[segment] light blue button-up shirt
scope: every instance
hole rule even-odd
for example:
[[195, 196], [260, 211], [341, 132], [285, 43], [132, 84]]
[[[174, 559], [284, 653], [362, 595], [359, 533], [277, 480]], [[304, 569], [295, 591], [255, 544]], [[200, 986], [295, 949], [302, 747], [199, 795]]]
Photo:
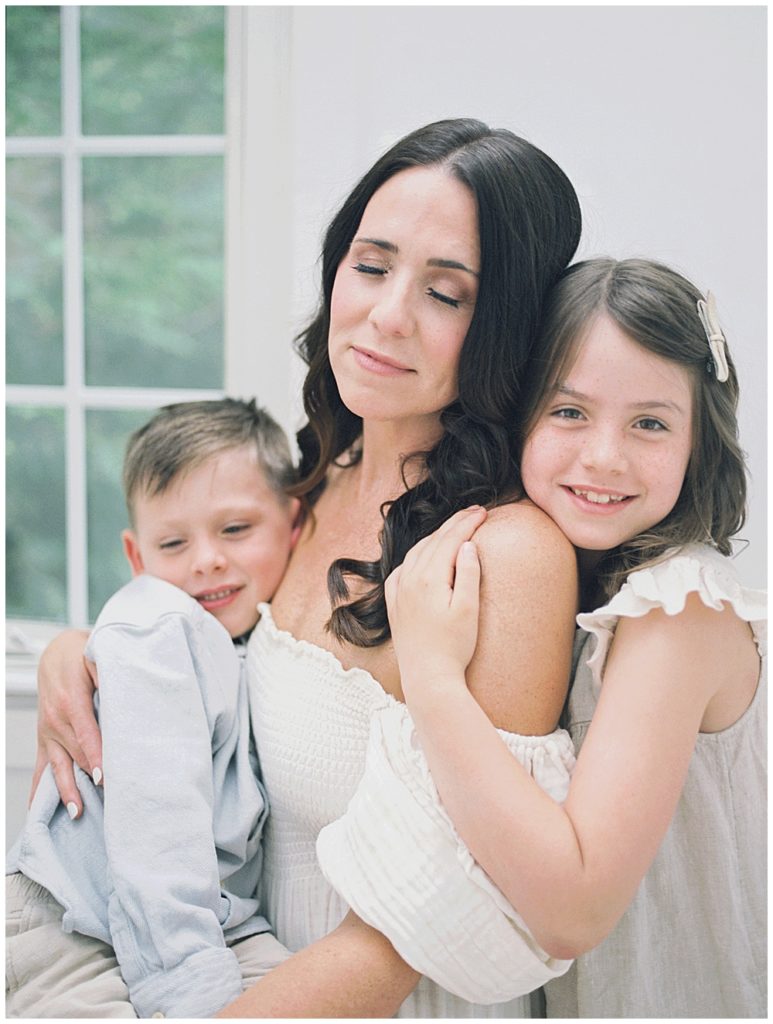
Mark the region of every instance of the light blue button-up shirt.
[[269, 930], [255, 897], [262, 862], [261, 833], [268, 810], [250, 730], [244, 657], [221, 624], [184, 591], [147, 574], [134, 579], [107, 602], [90, 636], [86, 653], [98, 665], [99, 689], [95, 699], [103, 740], [103, 787], [96, 787], [88, 775], [75, 768], [85, 814], [73, 822], [62, 805], [49, 766], [41, 779], [23, 832], [8, 855], [6, 872], [20, 871], [49, 890], [64, 908], [63, 929], [96, 937], [113, 946], [138, 1016], [210, 1017], [243, 991], [239, 963], [225, 941]]

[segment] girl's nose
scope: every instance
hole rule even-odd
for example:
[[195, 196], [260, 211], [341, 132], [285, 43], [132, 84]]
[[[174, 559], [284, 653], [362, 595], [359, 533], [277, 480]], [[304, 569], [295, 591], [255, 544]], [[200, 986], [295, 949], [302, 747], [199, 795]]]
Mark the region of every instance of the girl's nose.
[[615, 474], [621, 474], [627, 470], [627, 459], [624, 442], [617, 431], [611, 429], [607, 430], [598, 429], [586, 437], [581, 456], [582, 465], [587, 469], [592, 469], [596, 471]]
[[378, 299], [373, 306], [367, 320], [374, 325], [382, 335], [396, 337], [409, 337], [415, 330], [415, 318], [408, 284], [394, 279], [382, 282], [378, 295]]

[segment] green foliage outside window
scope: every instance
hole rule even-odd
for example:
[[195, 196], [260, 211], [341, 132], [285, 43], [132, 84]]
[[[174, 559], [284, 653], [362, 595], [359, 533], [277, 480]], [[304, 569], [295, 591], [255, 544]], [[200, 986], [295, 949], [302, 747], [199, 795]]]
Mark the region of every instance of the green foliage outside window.
[[54, 136], [60, 133], [60, 24], [58, 7], [28, 6], [6, 6], [6, 134], [10, 136]]
[[[73, 399], [64, 346], [72, 341], [73, 319], [66, 312], [82, 300], [84, 337], [75, 340], [83, 355], [86, 433], [85, 469], [88, 511], [89, 614], [93, 617], [106, 596], [126, 579], [118, 534], [126, 522], [120, 490], [120, 469], [126, 438], [153, 410], [106, 409], [89, 408], [89, 388], [223, 388], [224, 185], [222, 156], [185, 153], [185, 139], [178, 153], [132, 154], [132, 136], [221, 136], [224, 130], [225, 6], [87, 6], [72, 8], [40, 5], [6, 7], [6, 126], [16, 146], [7, 164], [6, 371], [8, 384], [18, 388], [7, 416], [7, 613], [15, 617], [67, 619], [65, 458], [68, 420], [64, 405]], [[63, 130], [61, 110], [80, 94], [81, 136], [98, 146], [100, 136], [124, 137], [127, 152], [80, 155], [75, 179], [59, 140]], [[61, 42], [72, 38], [61, 28], [64, 13], [79, 18], [80, 73], [78, 83], [62, 82]], [[75, 238], [83, 259], [83, 281], [72, 284], [67, 246]], [[83, 183], [77, 206], [68, 205], [63, 181]], [[25, 402], [25, 388], [53, 387], [50, 395]], [[26, 141], [39, 136], [53, 152], [43, 155]], [[77, 135], [69, 137], [68, 146], [79, 146]]]

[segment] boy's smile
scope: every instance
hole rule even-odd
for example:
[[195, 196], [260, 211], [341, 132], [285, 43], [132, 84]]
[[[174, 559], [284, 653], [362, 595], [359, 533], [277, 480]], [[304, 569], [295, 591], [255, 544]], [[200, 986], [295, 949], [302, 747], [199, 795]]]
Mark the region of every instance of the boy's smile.
[[253, 449], [246, 445], [214, 454], [173, 481], [163, 493], [151, 496], [139, 494], [133, 502], [135, 526], [123, 534], [125, 552], [135, 573], [146, 572], [175, 585], [189, 594], [222, 623], [233, 638], [248, 632], [258, 620], [257, 604], [271, 598], [284, 572], [291, 547], [293, 522], [298, 506], [297, 499], [282, 499], [267, 482]]

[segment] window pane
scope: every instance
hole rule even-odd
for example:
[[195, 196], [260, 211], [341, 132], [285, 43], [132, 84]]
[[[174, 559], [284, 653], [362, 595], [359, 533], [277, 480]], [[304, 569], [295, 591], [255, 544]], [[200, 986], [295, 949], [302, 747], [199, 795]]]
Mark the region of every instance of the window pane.
[[87, 453], [89, 598], [89, 621], [94, 621], [107, 598], [130, 579], [131, 573], [123, 553], [120, 532], [129, 525], [121, 484], [122, 467], [126, 444], [130, 434], [153, 415], [154, 410], [89, 410], [86, 415]]
[[60, 61], [59, 6], [6, 6], [6, 135], [11, 136], [47, 136], [60, 134]]
[[223, 162], [220, 156], [172, 157], [91, 158], [84, 161], [86, 376], [90, 385], [220, 388], [223, 380]]
[[64, 414], [62, 409], [22, 407], [8, 407], [6, 415], [6, 568], [7, 614], [12, 617], [66, 620], [66, 544], [64, 446]]
[[224, 8], [220, 6], [111, 6], [91, 5], [81, 7], [82, 112], [84, 134], [222, 134], [224, 121]]
[[13, 384], [63, 384], [61, 166], [58, 158], [18, 157], [6, 161], [7, 219], [6, 250], [6, 288], [7, 382]]

